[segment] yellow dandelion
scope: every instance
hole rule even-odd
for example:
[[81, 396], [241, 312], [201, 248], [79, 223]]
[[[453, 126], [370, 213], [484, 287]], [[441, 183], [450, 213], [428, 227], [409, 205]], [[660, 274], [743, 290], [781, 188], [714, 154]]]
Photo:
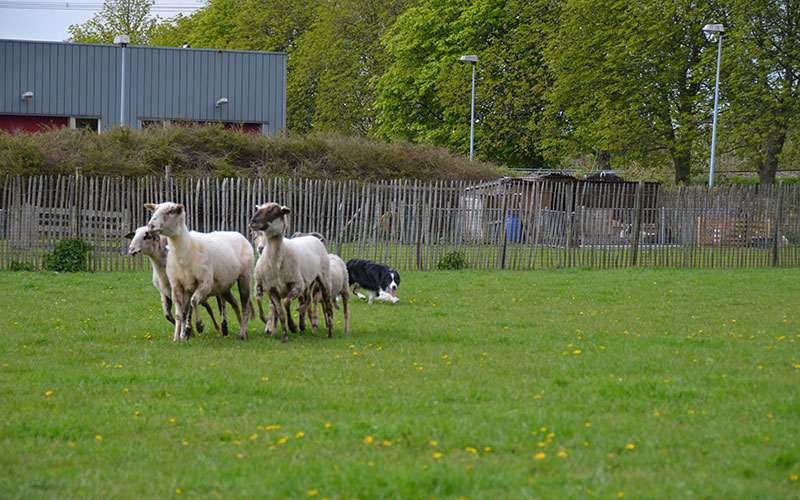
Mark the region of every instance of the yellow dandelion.
[[484, 449], [485, 452], [489, 452], [493, 450], [492, 449], [490, 446], [485, 446]]
[[175, 418], [170, 418], [169, 422], [171, 423], [175, 423], [176, 422]]
[[178, 489], [175, 490], [176, 494], [180, 495], [182, 492], [182, 490], [178, 488]]
[[314, 489], [308, 491], [308, 495], [311, 496], [316, 496], [318, 494], [318, 490]]
[[629, 443], [624, 447], [628, 450], [632, 450], [635, 449], [635, 445], [633, 443]]
[[438, 445], [437, 441], [433, 440], [432, 440], [428, 442], [430, 443], [429, 444], [434, 447]]
[[323, 425], [325, 426], [324, 427], [327, 429], [331, 428], [332, 424], [328, 423], [327, 423]]
[[569, 455], [564, 451], [562, 450], [558, 452], [557, 456], [561, 458], [565, 458]]
[[433, 458], [438, 459], [440, 459], [442, 457], [442, 453], [440, 452], [436, 452], [432, 454]]
[[300, 438], [304, 437], [304, 432], [300, 431], [302, 432], [297, 432], [295, 436], [296, 438]]
[[283, 437], [278, 440], [278, 444], [284, 444], [288, 441], [288, 437]]
[[534, 456], [535, 460], [543, 460], [545, 457], [546, 459], [546, 454], [542, 452], [535, 454]]
[[97, 441], [101, 441], [103, 439], [102, 435], [96, 435], [95, 438]]
[[798, 481], [798, 480], [800, 477], [798, 474], [791, 474], [789, 480], [795, 482], [793, 481]]
[[45, 394], [45, 396], [50, 396], [54, 393], [53, 392], [51, 389], [49, 392], [48, 390]]
[[464, 449], [467, 451], [474, 454], [477, 454], [477, 449], [476, 449], [473, 447], [468, 446]]
[[250, 440], [254, 440], [258, 439], [259, 435], [256, 433], [250, 436]]
[[369, 436], [365, 437], [364, 440], [363, 440], [365, 444], [370, 444], [373, 442], [374, 438], [372, 436]]

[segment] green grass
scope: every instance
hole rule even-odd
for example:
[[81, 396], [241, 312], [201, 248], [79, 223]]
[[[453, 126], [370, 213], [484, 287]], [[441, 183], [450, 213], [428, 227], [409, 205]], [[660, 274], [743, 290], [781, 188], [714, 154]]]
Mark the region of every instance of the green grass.
[[321, 332], [290, 335], [289, 344], [263, 336], [261, 323], [252, 322], [248, 343], [207, 333], [177, 346], [171, 343], [172, 327], [163, 319], [148, 272], [91, 274], [0, 272], [0, 479], [0, 498], [473, 498], [800, 498], [800, 269], [710, 270], [627, 269], [611, 270], [404, 272], [398, 305], [353, 303], [350, 335], [344, 336], [338, 323], [331, 341]]

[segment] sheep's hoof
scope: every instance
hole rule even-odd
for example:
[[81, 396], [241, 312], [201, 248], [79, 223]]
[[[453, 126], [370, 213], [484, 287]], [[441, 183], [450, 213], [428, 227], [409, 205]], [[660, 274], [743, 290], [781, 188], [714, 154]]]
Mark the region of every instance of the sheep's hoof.
[[201, 321], [197, 321], [195, 325], [198, 333], [203, 333], [204, 329], [204, 323]]
[[244, 341], [248, 340], [248, 337], [246, 333], [243, 333], [238, 336], [238, 339]]
[[223, 337], [227, 337], [229, 332], [228, 329], [227, 321], [223, 321], [221, 325], [221, 332], [223, 336]]

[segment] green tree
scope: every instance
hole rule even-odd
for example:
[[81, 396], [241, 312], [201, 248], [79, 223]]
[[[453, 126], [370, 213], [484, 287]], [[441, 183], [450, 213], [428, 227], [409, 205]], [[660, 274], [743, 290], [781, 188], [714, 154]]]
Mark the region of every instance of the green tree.
[[291, 54], [292, 68], [288, 83], [289, 128], [298, 132], [318, 131], [367, 136], [373, 129], [376, 111], [374, 105], [376, 94], [370, 80], [384, 72], [389, 59], [381, 44], [380, 37], [394, 22], [407, 5], [407, 0], [343, 0], [335, 4], [322, 4], [316, 21], [311, 29], [306, 31]]
[[459, 62], [460, 55], [477, 54], [475, 148], [477, 157], [517, 166], [541, 166], [534, 126], [542, 107], [547, 77], [541, 56], [542, 32], [539, 19], [548, 19], [550, 7], [547, 2], [506, 1], [426, 0], [420, 5], [405, 12], [385, 37], [385, 46], [393, 60], [386, 72], [376, 79], [379, 134], [385, 137], [440, 145], [466, 153], [469, 147], [471, 88], [471, 67]]
[[798, 127], [800, 116], [800, 4], [796, 1], [774, 0], [734, 0], [731, 5], [730, 21], [723, 39], [723, 61], [727, 70], [722, 80], [729, 91], [725, 95], [729, 101], [729, 112], [726, 116], [737, 153], [746, 156], [755, 166], [762, 184], [774, 184], [777, 169], [789, 135]]
[[85, 23], [71, 25], [68, 30], [71, 35], [69, 41], [79, 43], [112, 43], [116, 35], [128, 35], [133, 45], [149, 45], [151, 36], [159, 23], [159, 17], [150, 15], [154, 0], [105, 0], [101, 10]]
[[554, 25], [547, 54], [553, 69], [554, 86], [548, 97], [548, 134], [550, 151], [572, 154], [593, 153], [605, 158], [617, 156], [644, 164], [663, 161], [665, 156], [672, 162], [676, 183], [689, 183], [693, 159], [693, 151], [700, 137], [705, 137], [711, 107], [709, 85], [713, 87], [714, 66], [707, 63], [703, 53], [716, 51], [704, 38], [701, 29], [702, 25], [720, 15], [720, 7], [711, 1], [701, 3], [672, 0], [637, 2], [589, 0], [569, 0], [562, 3], [558, 23]]

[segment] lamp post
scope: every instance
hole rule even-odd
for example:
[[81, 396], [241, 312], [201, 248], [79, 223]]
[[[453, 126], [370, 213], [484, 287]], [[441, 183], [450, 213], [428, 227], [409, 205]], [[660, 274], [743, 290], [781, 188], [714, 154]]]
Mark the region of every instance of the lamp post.
[[475, 95], [475, 69], [478, 59], [476, 55], [465, 55], [460, 57], [460, 62], [471, 64], [472, 68], [472, 83], [471, 106], [470, 131], [470, 151], [469, 156], [471, 162], [473, 158], [474, 130], [474, 117]]
[[708, 184], [709, 189], [713, 188], [713, 182], [716, 151], [716, 135], [718, 112], [718, 103], [719, 89], [720, 69], [722, 42], [723, 34], [725, 30], [723, 24], [707, 24], [702, 29], [705, 34], [712, 36], [715, 34], [718, 36], [718, 47], [715, 88], [713, 116], [712, 135], [711, 152], [709, 178]]
[[114, 38], [114, 44], [120, 46], [122, 50], [121, 61], [121, 77], [120, 106], [120, 126], [125, 127], [125, 117], [124, 115], [125, 105], [125, 48], [130, 42], [130, 37], [126, 35], [119, 35]]

